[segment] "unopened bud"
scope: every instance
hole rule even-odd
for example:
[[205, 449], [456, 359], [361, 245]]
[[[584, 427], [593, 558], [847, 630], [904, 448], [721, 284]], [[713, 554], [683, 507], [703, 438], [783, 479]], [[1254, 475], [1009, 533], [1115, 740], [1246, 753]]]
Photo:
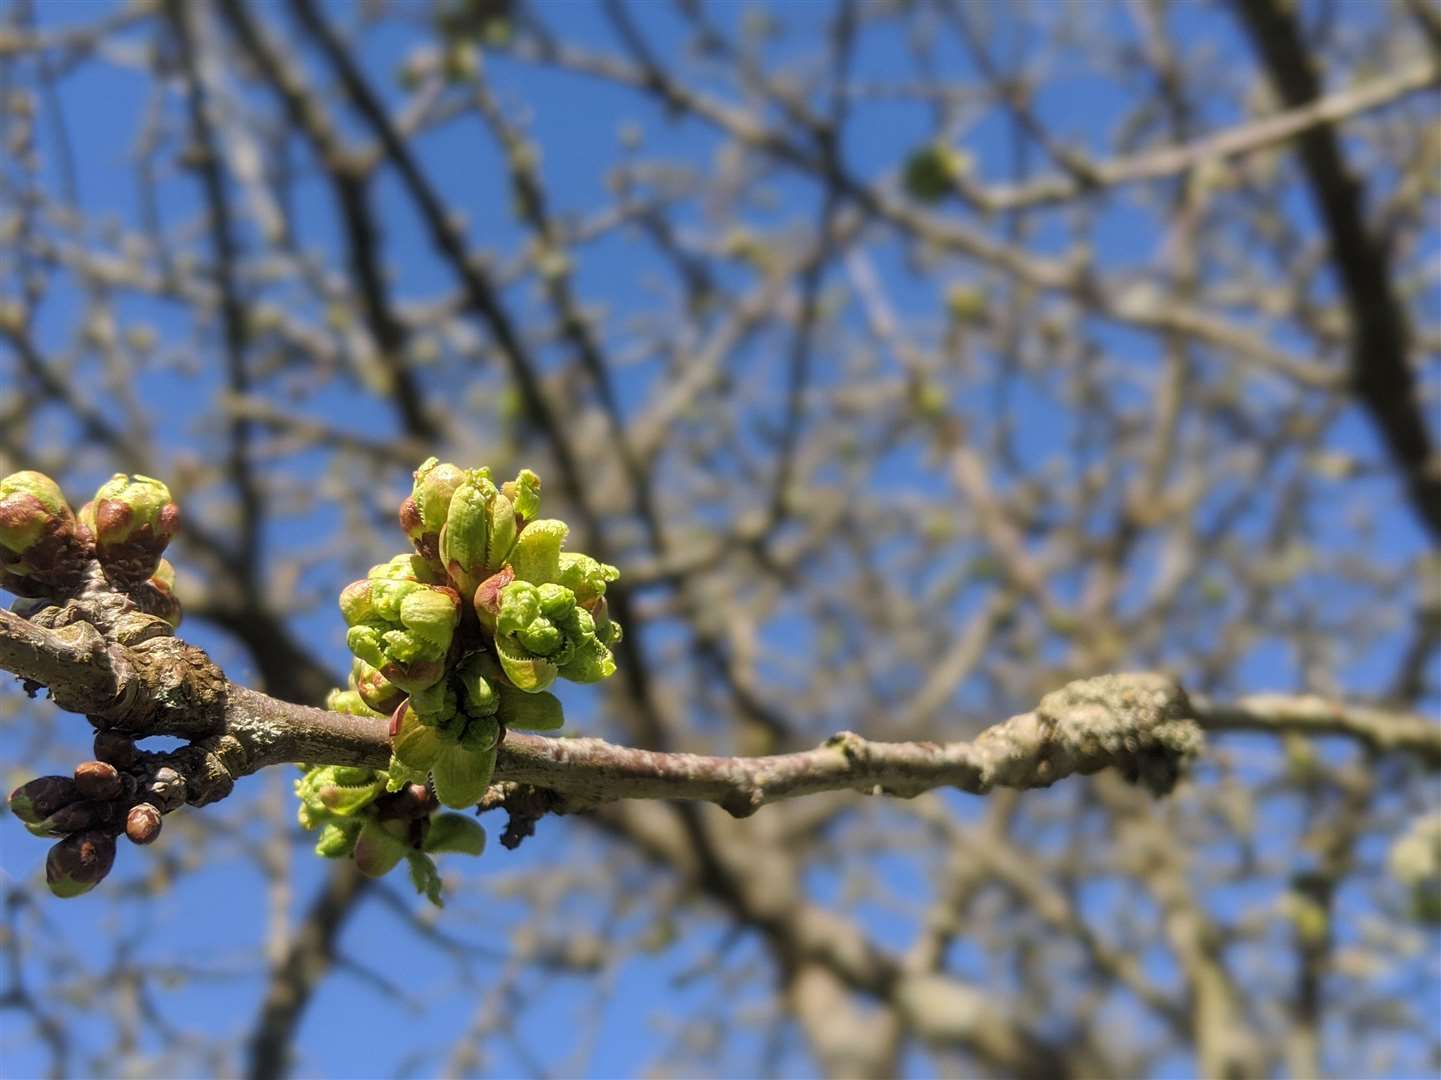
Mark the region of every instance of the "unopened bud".
[[161, 618], [173, 628], [178, 628], [182, 620], [182, 611], [180, 603], [174, 592], [175, 577], [173, 568], [168, 561], [162, 558], [155, 574], [146, 581], [131, 587], [130, 594], [144, 613]]
[[61, 898], [68, 898], [80, 895], [90, 890], [107, 876], [113, 865], [116, 848], [115, 837], [98, 831], [87, 831], [66, 837], [51, 848], [46, 861], [47, 884], [54, 895]]
[[148, 803], [140, 803], [130, 809], [126, 819], [125, 830], [127, 837], [136, 845], [146, 845], [152, 843], [159, 835], [164, 821], [159, 809]]
[[83, 798], [102, 801], [114, 800], [121, 794], [123, 787], [118, 771], [113, 765], [103, 761], [98, 760], [81, 763], [75, 767], [74, 776], [77, 788]]
[[41, 825], [32, 827], [31, 831], [44, 835], [61, 835], [93, 829], [110, 823], [114, 816], [113, 806], [110, 802], [85, 800], [67, 804], [48, 817]]
[[36, 471], [22, 471], [0, 479], [0, 564], [7, 590], [26, 596], [45, 595], [50, 587], [69, 588], [82, 579], [90, 557], [89, 535], [81, 528], [58, 486], [50, 477]]
[[146, 788], [147, 801], [152, 802], [166, 812], [177, 808], [184, 803], [186, 795], [186, 782], [175, 769], [168, 766], [162, 766], [156, 770], [153, 778]]
[[165, 484], [151, 477], [118, 473], [98, 490], [94, 501], [85, 508], [83, 517], [95, 536], [96, 554], [108, 579], [117, 584], [129, 586], [138, 585], [157, 573], [162, 553], [178, 527], [179, 510]]
[[432, 456], [415, 472], [412, 493], [401, 505], [400, 518], [402, 528], [415, 546], [418, 553], [429, 562], [438, 560], [439, 533], [446, 521], [451, 498], [455, 492], [466, 480], [466, 472], [452, 463], [441, 463]]
[[38, 825], [63, 807], [82, 798], [73, 778], [61, 776], [43, 776], [17, 787], [9, 796], [8, 803], [10, 809], [20, 821], [28, 825]]

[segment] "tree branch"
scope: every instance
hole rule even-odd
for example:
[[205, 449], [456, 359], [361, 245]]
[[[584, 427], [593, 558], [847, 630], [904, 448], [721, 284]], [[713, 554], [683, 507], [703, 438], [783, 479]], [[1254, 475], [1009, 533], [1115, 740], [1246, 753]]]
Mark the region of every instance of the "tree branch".
[[[1045, 696], [1036, 709], [991, 726], [971, 742], [877, 742], [843, 731], [812, 750], [760, 757], [726, 757], [650, 751], [588, 738], [552, 738], [509, 731], [497, 762], [495, 779], [553, 792], [552, 810], [574, 811], [621, 798], [711, 801], [742, 817], [771, 802], [841, 789], [906, 797], [944, 786], [982, 795], [996, 787], [1027, 789], [1114, 766], [1159, 794], [1168, 791], [1201, 744], [1200, 729], [1345, 734], [1379, 749], [1410, 752], [1432, 767], [1441, 764], [1441, 727], [1418, 716], [1305, 696], [1255, 695], [1230, 705], [1190, 697], [1168, 676], [1143, 673], [1082, 679]], [[202, 804], [224, 796], [236, 779], [273, 765], [300, 761], [384, 768], [390, 755], [387, 722], [288, 703], [229, 682], [202, 651], [168, 635], [125, 643], [125, 637], [154, 622], [143, 616], [116, 620], [109, 642], [71, 606], [43, 609], [34, 621], [0, 610], [0, 665], [33, 685], [45, 685], [61, 708], [85, 713], [98, 728], [134, 738], [167, 734], [191, 739], [206, 753], [202, 776], [186, 776], [186, 802]], [[154, 754], [172, 768], [196, 767], [192, 758]]]
[[1403, 752], [1416, 756], [1431, 768], [1441, 768], [1441, 724], [1418, 714], [1329, 700], [1313, 695], [1258, 694], [1245, 696], [1233, 703], [1216, 703], [1201, 695], [1190, 696], [1194, 717], [1206, 732], [1240, 731], [1244, 730], [1284, 734], [1349, 736], [1380, 752]]
[[[1364, 216], [1364, 186], [1349, 167], [1335, 130], [1328, 124], [1308, 129], [1298, 135], [1297, 149], [1319, 213], [1325, 225], [1352, 321], [1351, 380], [1353, 392], [1373, 421], [1407, 483], [1414, 510], [1434, 541], [1441, 541], [1441, 467], [1418, 395], [1409, 359], [1410, 333], [1405, 310], [1394, 288], [1389, 255], [1383, 240], [1372, 233]], [[1283, 101], [1292, 108], [1303, 108], [1321, 98], [1321, 81], [1296, 19], [1287, 5], [1271, 0], [1244, 0], [1237, 6], [1267, 74]]]

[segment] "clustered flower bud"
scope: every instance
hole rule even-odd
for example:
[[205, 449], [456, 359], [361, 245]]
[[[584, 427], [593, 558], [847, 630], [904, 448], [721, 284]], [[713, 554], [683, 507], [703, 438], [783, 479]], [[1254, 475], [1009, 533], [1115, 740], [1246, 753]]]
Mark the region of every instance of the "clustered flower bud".
[[179, 511], [165, 483], [150, 477], [117, 473], [97, 491], [94, 500], [81, 509], [80, 518], [94, 536], [95, 552], [107, 579], [120, 588], [137, 586], [153, 578], [160, 569], [161, 556], [178, 527]]
[[[123, 833], [135, 844], [151, 844], [160, 833], [162, 808], [148, 790], [153, 784], [143, 787], [145, 765], [130, 739], [103, 731], [96, 736], [96, 748], [110, 760], [93, 760], [77, 764], [72, 776], [44, 776], [15, 788], [7, 800], [11, 811], [33, 835], [58, 838], [48, 854], [46, 869], [49, 888], [59, 898], [79, 896], [96, 886], [113, 868], [116, 838]], [[178, 780], [175, 770], [163, 765], [152, 773], [154, 779], [165, 780], [165, 773]]]
[[349, 766], [302, 766], [305, 771], [294, 787], [300, 800], [299, 821], [305, 828], [319, 831], [315, 853], [331, 859], [353, 858], [359, 871], [371, 877], [383, 876], [403, 860], [407, 862], [416, 888], [440, 906], [440, 877], [431, 856], [448, 851], [479, 856], [485, 845], [484, 828], [471, 817], [450, 813], [436, 815], [436, 802], [426, 787], [407, 783], [391, 790], [385, 771]]
[[472, 807], [486, 795], [506, 728], [553, 731], [565, 724], [561, 703], [546, 690], [559, 678], [592, 683], [615, 673], [610, 647], [621, 640], [621, 626], [610, 619], [604, 593], [620, 572], [586, 555], [562, 550], [569, 530], [563, 521], [539, 518], [541, 481], [530, 469], [497, 486], [486, 468], [463, 469], [431, 457], [416, 470], [411, 493], [401, 505], [398, 519], [415, 552], [396, 556], [342, 590], [339, 602], [354, 660], [348, 689], [331, 692], [328, 709], [390, 719], [392, 759], [385, 771], [311, 767], [297, 784], [302, 826], [319, 831], [316, 853], [333, 858], [352, 857], [364, 874], [381, 875], [406, 860], [417, 888], [438, 902], [439, 879], [428, 855], [440, 851], [481, 852], [485, 835], [470, 817], [436, 813], [437, 806]]
[[92, 554], [92, 534], [77, 519], [57, 484], [45, 474], [28, 470], [15, 473], [0, 479], [0, 586], [20, 596], [45, 596], [53, 591], [71, 589], [82, 580]]
[[72, 512], [56, 482], [40, 472], [22, 471], [0, 479], [0, 587], [19, 596], [39, 598], [74, 590], [85, 582], [92, 559], [98, 561], [109, 585], [127, 596], [144, 612], [178, 627], [182, 611], [175, 595], [175, 570], [161, 555], [176, 530], [179, 511], [165, 484], [147, 476], [115, 474], [78, 513]]

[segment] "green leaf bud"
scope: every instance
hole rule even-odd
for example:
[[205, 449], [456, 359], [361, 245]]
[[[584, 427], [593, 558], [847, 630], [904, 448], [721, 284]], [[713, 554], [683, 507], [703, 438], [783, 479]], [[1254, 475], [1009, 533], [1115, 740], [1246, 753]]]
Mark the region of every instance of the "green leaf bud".
[[537, 586], [518, 580], [502, 589], [501, 609], [497, 619], [496, 648], [503, 669], [515, 687], [530, 692], [545, 689], [556, 674], [581, 682], [594, 682], [613, 674], [616, 665], [607, 646], [597, 638], [595, 621], [589, 612], [576, 604], [576, 597], [567, 587], [553, 583]]
[[446, 521], [450, 502], [454, 492], [466, 481], [466, 472], [452, 463], [442, 463], [432, 456], [415, 471], [412, 492], [400, 505], [400, 525], [414, 545], [418, 554], [428, 562], [439, 564], [438, 544], [440, 532]]
[[359, 624], [351, 627], [346, 634], [347, 646], [354, 655], [373, 667], [379, 668], [386, 663], [381, 650], [381, 624]]
[[498, 707], [499, 701], [496, 684], [501, 671], [495, 661], [486, 652], [476, 652], [466, 657], [455, 670], [455, 682], [459, 689], [460, 706], [469, 717], [481, 717], [493, 715]]
[[505, 676], [515, 688], [528, 693], [537, 693], [548, 688], [559, 674], [557, 667], [547, 659], [532, 655], [512, 639], [496, 637], [497, 654]]
[[932, 203], [955, 191], [957, 182], [965, 177], [971, 169], [971, 158], [964, 152], [942, 144], [931, 144], [917, 150], [907, 159], [901, 180], [908, 195], [920, 202]]
[[474, 753], [482, 753], [495, 749], [501, 738], [501, 728], [498, 719], [494, 715], [490, 716], [468, 718], [460, 739], [460, 746]]
[[417, 554], [406, 553], [394, 556], [389, 561], [371, 567], [367, 574], [367, 578], [373, 580], [403, 580], [435, 585], [444, 585], [448, 581], [436, 562], [429, 562]]
[[503, 493], [496, 493], [491, 499], [488, 510], [488, 534], [485, 565], [488, 572], [493, 572], [505, 564], [517, 538], [517, 528], [515, 510], [510, 500]]
[[581, 553], [561, 553], [559, 557], [559, 569], [555, 581], [568, 588], [574, 593], [578, 603], [589, 607], [596, 599], [605, 595], [606, 585], [618, 579], [621, 574], [616, 567], [600, 562], [589, 556]]
[[168, 560], [160, 558], [155, 574], [146, 581], [130, 588], [130, 594], [142, 611], [163, 619], [174, 628], [178, 628], [182, 620], [182, 611], [178, 598], [174, 595], [175, 570]]
[[405, 691], [388, 681], [381, 672], [357, 656], [353, 664], [352, 675], [355, 686], [355, 692], [369, 711], [382, 715], [389, 715], [406, 697]]
[[355, 786], [372, 784], [378, 780], [377, 771], [364, 766], [335, 765], [326, 767], [329, 782], [349, 786]]
[[616, 667], [612, 652], [592, 634], [578, 642], [575, 651], [569, 660], [559, 668], [559, 674], [568, 680], [580, 683], [590, 683], [600, 681], [615, 673]]
[[313, 828], [334, 818], [351, 816], [359, 813], [384, 791], [386, 778], [384, 773], [372, 769], [348, 766], [315, 766], [308, 768], [295, 785], [295, 791], [300, 800], [299, 821], [305, 828]]
[[564, 717], [561, 701], [549, 692], [529, 693], [517, 693], [514, 688], [502, 686], [500, 692], [500, 699], [497, 718], [509, 728], [538, 731], [552, 731], [564, 727]]
[[462, 595], [471, 596], [477, 585], [494, 570], [487, 570], [491, 501], [498, 492], [488, 478], [476, 477], [459, 486], [450, 502], [446, 522], [441, 531], [438, 543], [439, 557], [453, 584]]
[[410, 581], [369, 579], [347, 586], [340, 598], [341, 611], [350, 625], [346, 640], [351, 652], [401, 690], [412, 693], [434, 684], [444, 673], [444, 661], [460, 619], [461, 601], [453, 589]]
[[391, 741], [393, 759], [406, 768], [424, 774], [431, 767], [442, 748], [441, 738], [435, 727], [424, 723], [419, 715], [406, 706], [401, 711], [396, 732]]
[[414, 636], [432, 647], [433, 652], [429, 657], [443, 656], [450, 647], [453, 633], [459, 622], [461, 611], [460, 600], [452, 589], [440, 587], [423, 587], [405, 596], [400, 605], [400, 623]]
[[437, 734], [443, 747], [457, 745], [460, 741], [468, 723], [468, 718], [458, 710], [439, 717], [430, 726]]
[[365, 704], [365, 699], [360, 696], [359, 691], [341, 691], [337, 689], [326, 695], [326, 708], [333, 712], [347, 712], [354, 717], [378, 717], [379, 713]]
[[341, 816], [349, 816], [357, 813], [370, 804], [383, 788], [383, 783], [376, 783], [352, 786], [335, 783], [328, 783], [317, 787], [316, 796], [325, 809], [334, 814]]
[[502, 493], [511, 501], [517, 518], [523, 523], [532, 521], [539, 512], [540, 503], [541, 481], [537, 474], [528, 469], [521, 469], [515, 480], [506, 482], [502, 487]]
[[179, 509], [165, 484], [151, 477], [118, 473], [97, 491], [95, 498], [87, 507], [85, 524], [93, 531], [96, 554], [108, 580], [119, 586], [137, 585], [155, 575], [162, 554], [178, 527]]
[[73, 513], [58, 485], [49, 476], [36, 471], [26, 470], [0, 478], [0, 547], [15, 555], [20, 555], [43, 538], [54, 520], [73, 519]]
[[425, 852], [440, 853], [452, 852], [478, 856], [483, 853], [486, 842], [485, 828], [471, 816], [455, 813], [439, 813], [432, 818], [430, 830], [423, 844]]
[[340, 611], [348, 626], [354, 626], [374, 620], [378, 618], [372, 600], [373, 581], [369, 578], [348, 584], [342, 591], [339, 598]]
[[445, 806], [458, 809], [473, 806], [484, 796], [493, 774], [497, 754], [494, 747], [486, 752], [473, 752], [460, 745], [447, 747], [440, 753], [432, 767], [432, 777], [437, 798]]
[[422, 722], [428, 726], [436, 726], [457, 713], [458, 701], [456, 691], [450, 684], [450, 680], [442, 679], [431, 686], [416, 692], [409, 697], [409, 709], [416, 713]]
[[565, 624], [574, 617], [578, 619], [582, 615], [586, 615], [586, 621], [591, 633], [595, 627], [584, 612], [577, 614], [577, 600], [575, 594], [564, 586], [552, 583], [537, 585], [536, 594], [540, 612], [544, 617], [558, 624]]
[[505, 635], [514, 635], [540, 618], [539, 594], [535, 586], [528, 582], [517, 580], [505, 587], [501, 594], [501, 605], [497, 621], [497, 633]]
[[510, 553], [509, 559], [515, 578], [538, 584], [558, 581], [560, 572], [561, 548], [569, 530], [565, 523], [554, 519], [540, 519], [529, 522], [520, 533]]
[[333, 859], [347, 857], [353, 852], [359, 832], [358, 823], [344, 823], [333, 822], [325, 825], [322, 829], [314, 849], [317, 855]]
[[407, 839], [408, 823], [400, 820], [382, 820], [370, 817], [359, 831], [353, 850], [356, 867], [363, 874], [369, 877], [382, 877], [396, 866], [409, 850]]

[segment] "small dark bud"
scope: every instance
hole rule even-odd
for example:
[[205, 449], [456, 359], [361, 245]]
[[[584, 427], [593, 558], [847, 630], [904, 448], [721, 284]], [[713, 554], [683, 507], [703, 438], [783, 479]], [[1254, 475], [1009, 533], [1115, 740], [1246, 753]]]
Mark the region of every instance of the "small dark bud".
[[[173, 591], [173, 587], [158, 576], [129, 587], [129, 594], [143, 613], [160, 618], [170, 625], [171, 629], [178, 628], [182, 620], [182, 611], [181, 606]], [[166, 560], [161, 559], [161, 563], [166, 565]]]
[[126, 820], [125, 831], [128, 838], [137, 845], [146, 845], [152, 843], [159, 835], [163, 821], [160, 811], [150, 803], [140, 803], [131, 808]]
[[424, 784], [408, 784], [397, 792], [383, 796], [376, 804], [378, 816], [384, 819], [419, 819], [428, 817], [438, 806], [434, 796]]
[[161, 766], [156, 770], [153, 778], [145, 789], [146, 800], [155, 804], [164, 812], [176, 809], [186, 801], [186, 782], [175, 769], [168, 766]]
[[101, 731], [96, 734], [93, 745], [93, 752], [98, 760], [109, 763], [119, 769], [128, 769], [134, 765], [137, 759], [137, 751], [133, 741], [122, 733], [107, 731]]
[[44, 776], [17, 787], [10, 795], [8, 801], [11, 812], [26, 825], [38, 825], [67, 804], [77, 801], [81, 796], [74, 780], [63, 776]]
[[43, 827], [48, 834], [55, 835], [69, 834], [96, 828], [107, 823], [113, 819], [111, 804], [105, 801], [80, 801], [66, 805], [45, 820]]
[[113, 866], [116, 848], [115, 837], [97, 831], [87, 831], [66, 837], [51, 848], [46, 861], [47, 884], [54, 895], [60, 898], [68, 898], [80, 895], [90, 890], [107, 876]]
[[100, 760], [81, 763], [75, 767], [74, 776], [77, 788], [82, 797], [93, 800], [106, 801], [117, 798], [123, 792], [123, 785], [119, 774], [114, 765]]

